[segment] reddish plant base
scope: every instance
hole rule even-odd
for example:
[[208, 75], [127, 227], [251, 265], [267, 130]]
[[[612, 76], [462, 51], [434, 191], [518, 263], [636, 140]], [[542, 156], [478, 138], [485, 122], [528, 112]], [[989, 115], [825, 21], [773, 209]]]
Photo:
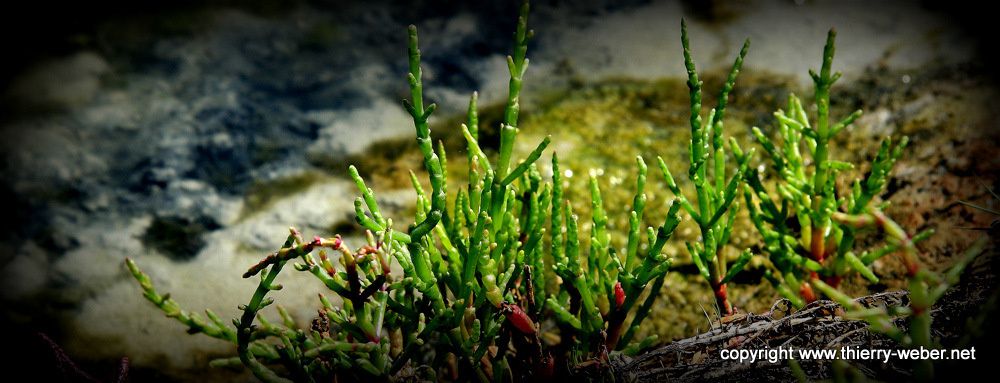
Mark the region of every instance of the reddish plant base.
[[728, 298], [727, 288], [725, 284], [717, 283], [712, 283], [712, 287], [716, 301], [717, 307], [720, 311], [720, 315], [724, 317], [729, 316], [733, 314], [733, 310]]

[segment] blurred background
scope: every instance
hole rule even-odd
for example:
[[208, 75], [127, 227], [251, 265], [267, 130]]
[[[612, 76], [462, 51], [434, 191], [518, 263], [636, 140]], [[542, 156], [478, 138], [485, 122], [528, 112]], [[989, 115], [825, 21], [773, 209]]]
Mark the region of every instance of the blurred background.
[[[122, 355], [132, 358], [134, 380], [192, 380], [195, 376], [246, 379], [235, 372], [206, 371], [207, 360], [233, 354], [232, 345], [184, 334], [184, 329], [147, 303], [122, 264], [125, 257], [135, 258], [162, 292], [169, 292], [189, 311], [210, 308], [225, 318], [236, 317], [237, 306], [248, 299], [257, 281], [238, 278], [244, 269], [282, 243], [290, 224], [308, 235], [358, 234], [353, 226], [354, 187], [346, 177], [346, 164], [360, 162], [375, 181], [380, 198], [404, 217], [412, 197], [407, 187], [384, 174], [420, 167], [397, 152], [412, 135], [412, 124], [398, 101], [406, 96], [406, 24], [416, 24], [420, 32], [427, 97], [440, 105], [435, 134], [455, 135], [443, 122], [464, 111], [470, 93], [478, 89], [484, 109], [505, 99], [508, 74], [505, 61], [518, 2], [395, 1], [124, 1], [56, 2], [43, 0], [25, 3], [0, 15], [0, 40], [6, 53], [0, 73], [0, 189], [4, 217], [0, 222], [0, 322], [13, 333], [23, 359], [43, 363], [51, 356], [34, 334], [43, 331], [97, 377], [110, 377]], [[977, 182], [995, 185], [995, 123], [987, 117], [995, 83], [992, 63], [984, 60], [996, 44], [988, 39], [986, 15], [967, 2], [697, 1], [545, 1], [533, 1], [530, 24], [537, 36], [528, 51], [531, 62], [522, 103], [528, 117], [560, 107], [555, 96], [608, 83], [654, 83], [684, 76], [679, 39], [680, 17], [688, 18], [697, 63], [708, 71], [728, 66], [746, 36], [754, 41], [743, 71], [750, 90], [771, 85], [760, 125], [793, 89], [809, 95], [807, 70], [818, 66], [827, 29], [839, 30], [836, 69], [844, 72], [842, 107], [864, 107], [869, 116], [859, 124], [868, 137], [915, 132], [915, 154], [896, 190], [909, 190], [910, 212], [896, 212], [922, 227], [934, 214], [956, 215], [953, 225], [989, 225], [988, 216], [948, 210], [957, 198], [977, 199], [986, 195]], [[323, 287], [307, 276], [289, 274], [276, 298], [305, 323], [315, 314], [315, 295]], [[647, 107], [684, 114], [683, 103]], [[855, 154], [862, 161], [872, 150], [863, 143]], [[748, 284], [747, 290], [762, 297], [771, 294]], [[937, 172], [942, 176], [923, 183], [919, 178]], [[694, 334], [693, 326], [676, 335]]]

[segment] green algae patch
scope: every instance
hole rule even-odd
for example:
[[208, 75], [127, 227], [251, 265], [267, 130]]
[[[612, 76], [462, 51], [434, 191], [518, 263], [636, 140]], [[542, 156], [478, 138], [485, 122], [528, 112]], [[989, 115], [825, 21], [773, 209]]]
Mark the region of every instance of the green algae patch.
[[143, 236], [143, 241], [172, 259], [183, 261], [189, 260], [196, 256], [205, 244], [204, 235], [211, 231], [219, 228], [218, 224], [209, 219], [193, 219], [186, 217], [168, 216], [164, 217], [155, 217]]
[[244, 204], [239, 216], [242, 219], [250, 216], [259, 211], [265, 210], [275, 202], [279, 200], [293, 196], [324, 180], [329, 179], [330, 176], [318, 171], [312, 170], [308, 170], [292, 175], [272, 180], [258, 182], [250, 186], [244, 197]]

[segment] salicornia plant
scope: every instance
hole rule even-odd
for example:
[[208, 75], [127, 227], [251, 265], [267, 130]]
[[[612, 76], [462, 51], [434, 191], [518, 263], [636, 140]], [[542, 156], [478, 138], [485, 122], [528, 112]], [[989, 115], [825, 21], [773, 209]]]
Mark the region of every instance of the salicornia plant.
[[[569, 202], [564, 200], [557, 157], [552, 156], [553, 180], [545, 183], [536, 164], [550, 140], [546, 137], [520, 164], [512, 166], [513, 149], [518, 132], [519, 96], [528, 63], [526, 51], [532, 32], [527, 29], [528, 3], [520, 8], [512, 55], [507, 58], [510, 72], [509, 92], [500, 128], [500, 145], [494, 162], [479, 145], [476, 95], [470, 100], [467, 123], [460, 128], [467, 142], [468, 184], [456, 190], [449, 202], [446, 153], [442, 144], [434, 146], [428, 121], [436, 105], [425, 105], [416, 28], [409, 28], [409, 101], [403, 102], [415, 125], [417, 142], [432, 189], [427, 193], [413, 172], [410, 176], [417, 195], [415, 221], [406, 231], [395, 230], [392, 220], [383, 215], [374, 193], [352, 165], [349, 171], [361, 194], [355, 201], [356, 221], [367, 230], [367, 244], [352, 250], [340, 237], [305, 240], [294, 228], [281, 248], [247, 270], [244, 279], [259, 274], [262, 280], [232, 328], [212, 313], [207, 312], [210, 323], [182, 310], [168, 295], [159, 295], [148, 278], [130, 259], [126, 263], [150, 300], [168, 315], [188, 326], [191, 333], [201, 333], [237, 344], [237, 358], [214, 362], [223, 365], [246, 366], [256, 377], [268, 382], [379, 378], [503, 381], [570, 373], [569, 368], [587, 361], [605, 362], [608, 350], [635, 352], [657, 340], [655, 336], [630, 343], [653, 304], [671, 263], [661, 251], [679, 222], [680, 203], [672, 203], [662, 226], [644, 228], [649, 250], [639, 253], [645, 198], [646, 164], [638, 157], [637, 190], [630, 213], [627, 248], [620, 252], [612, 249], [597, 179], [591, 179], [592, 226], [588, 251], [582, 251], [578, 220]], [[294, 268], [312, 274], [341, 299], [338, 303], [321, 295], [322, 310], [309, 329], [300, 329], [279, 305], [282, 324], [268, 322], [259, 312], [273, 302], [266, 294], [282, 287], [274, 281], [286, 263], [298, 261]], [[540, 325], [549, 318], [560, 324], [560, 342], [549, 350], [540, 339]], [[547, 283], [545, 274], [558, 276], [561, 281]], [[403, 273], [394, 273], [394, 261]], [[653, 286], [640, 303], [648, 285]]]
[[[537, 163], [551, 140], [546, 136], [521, 162], [514, 164], [522, 85], [529, 61], [526, 55], [532, 32], [527, 28], [528, 2], [520, 7], [512, 52], [507, 61], [510, 77], [496, 153], [487, 154], [480, 142], [477, 97], [473, 93], [464, 124], [457, 130], [466, 142], [467, 182], [449, 189], [447, 157], [442, 143], [434, 144], [428, 119], [437, 106], [424, 100], [420, 51], [415, 27], [409, 26], [407, 77], [411, 96], [403, 105], [412, 118], [430, 189], [426, 191], [417, 174], [409, 173], [416, 195], [414, 221], [403, 230], [381, 211], [375, 194], [353, 165], [348, 170], [361, 195], [354, 202], [357, 223], [366, 229], [365, 245], [352, 249], [341, 237], [305, 239], [293, 228], [281, 247], [244, 272], [243, 278], [261, 277], [256, 290], [230, 326], [209, 310], [205, 319], [183, 310], [168, 294], [161, 294], [131, 259], [125, 262], [150, 302], [195, 332], [236, 344], [236, 357], [214, 361], [214, 365], [245, 367], [263, 382], [354, 380], [516, 381], [570, 375], [587, 366], [604, 366], [610, 352], [633, 354], [657, 342], [655, 333], [637, 341], [640, 325], [651, 311], [672, 262], [663, 250], [685, 211], [700, 228], [700, 241], [686, 243], [694, 264], [712, 288], [720, 315], [733, 314], [726, 286], [747, 264], [753, 255], [747, 248], [735, 260], [727, 259], [727, 248], [738, 210], [741, 185], [754, 223], [779, 275], [767, 274], [784, 296], [799, 304], [815, 298], [811, 285], [843, 303], [847, 299], [834, 288], [841, 276], [852, 269], [875, 281], [868, 264], [902, 247], [911, 278], [912, 344], [929, 344], [929, 309], [955, 277], [930, 274], [917, 264], [914, 244], [929, 234], [910, 236], [872, 204], [906, 143], [883, 142], [868, 177], [855, 182], [853, 190], [837, 199], [833, 181], [849, 164], [829, 159], [830, 138], [857, 118], [859, 111], [833, 126], [829, 122], [829, 90], [839, 74], [830, 75], [834, 33], [828, 38], [821, 74], [815, 74], [817, 118], [813, 129], [799, 100], [792, 95], [787, 112], [776, 112], [783, 145], [779, 147], [755, 128], [754, 133], [773, 161], [780, 201], [774, 202], [756, 170], [748, 168], [754, 149], [744, 152], [733, 139], [723, 140], [726, 105], [750, 45], [747, 39], [728, 73], [714, 109], [702, 120], [702, 87], [690, 50], [686, 26], [682, 21], [682, 43], [690, 93], [689, 179], [696, 194], [687, 199], [661, 157], [658, 165], [676, 199], [667, 206], [664, 222], [657, 227], [645, 227], [647, 165], [637, 156], [636, 190], [628, 214], [628, 232], [612, 233], [597, 177], [590, 177], [590, 230], [586, 233], [565, 194], [557, 154], [552, 154], [550, 181]], [[279, 305], [280, 324], [269, 322], [260, 312], [274, 302], [267, 293], [282, 288], [275, 279], [288, 263], [320, 280], [338, 299], [320, 293], [320, 313], [305, 330]], [[854, 256], [855, 229], [876, 225], [890, 238], [886, 246]], [[612, 246], [614, 234], [627, 239], [622, 250]]]
[[682, 21], [682, 43], [690, 93], [690, 116], [691, 138], [689, 145], [689, 177], [696, 190], [696, 207], [685, 197], [662, 158], [658, 159], [661, 170], [671, 191], [676, 195], [681, 205], [699, 226], [702, 241], [686, 243], [687, 249], [701, 276], [709, 282], [714, 294], [720, 315], [729, 315], [733, 313], [726, 286], [746, 265], [753, 256], [749, 249], [745, 250], [733, 264], [729, 266], [724, 250], [729, 241], [738, 209], [738, 204], [734, 202], [753, 152], [744, 153], [733, 138], [729, 140], [729, 149], [738, 164], [734, 174], [726, 181], [726, 154], [723, 136], [723, 124], [728, 98], [749, 48], [749, 39], [745, 42], [735, 61], [719, 95], [716, 107], [709, 112], [707, 124], [702, 119], [702, 83], [699, 79], [691, 54], [686, 24]]
[[[572, 334], [573, 355], [588, 357], [591, 351], [605, 347], [609, 350], [627, 349], [630, 353], [647, 346], [656, 340], [655, 334], [631, 348], [627, 348], [640, 324], [648, 314], [673, 262], [661, 251], [680, 221], [677, 214], [680, 206], [676, 201], [671, 204], [664, 223], [659, 228], [645, 227], [648, 250], [641, 258], [638, 250], [642, 237], [641, 222], [646, 203], [645, 188], [647, 168], [642, 157], [636, 157], [639, 171], [636, 183], [637, 189], [629, 217], [630, 224], [626, 249], [620, 256], [609, 244], [610, 238], [606, 225], [608, 220], [596, 178], [590, 178], [592, 206], [592, 225], [589, 251], [581, 263], [581, 256], [578, 219], [569, 202], [561, 203], [562, 188], [557, 158], [553, 155], [553, 183], [551, 219], [552, 236], [551, 255], [555, 274], [561, 278], [562, 284], [559, 293], [548, 296], [546, 304], [567, 334]], [[651, 281], [652, 287], [646, 299], [637, 307], [638, 298]], [[635, 314], [631, 322], [625, 323], [634, 308]]]
[[[940, 345], [932, 338], [931, 332], [932, 318], [931, 311], [934, 305], [942, 298], [949, 288], [957, 283], [966, 267], [985, 249], [989, 242], [989, 237], [984, 236], [971, 245], [952, 267], [943, 273], [936, 273], [921, 265], [913, 241], [895, 225], [876, 212], [862, 215], [839, 217], [851, 225], [862, 226], [881, 226], [893, 237], [904, 243], [902, 255], [908, 270], [909, 292], [909, 305], [905, 307], [881, 307], [865, 308], [845, 294], [820, 280], [814, 281], [815, 286], [824, 294], [846, 308], [848, 317], [867, 321], [873, 330], [883, 334], [909, 348], [939, 349]], [[914, 358], [916, 365], [913, 375], [917, 381], [934, 381], [933, 358]], [[909, 317], [907, 329], [900, 329], [893, 321], [900, 317]]]
[[[827, 37], [820, 73], [809, 70], [815, 86], [814, 99], [817, 116], [812, 124], [801, 102], [794, 94], [790, 95], [787, 110], [776, 111], [778, 140], [772, 140], [755, 126], [752, 132], [770, 159], [776, 180], [775, 194], [767, 189], [756, 169], [749, 170], [744, 194], [751, 218], [763, 239], [763, 247], [777, 272], [767, 271], [766, 277], [772, 282], [781, 295], [799, 307], [818, 298], [812, 288], [813, 282], [820, 280], [835, 288], [844, 276], [854, 270], [873, 283], [879, 280], [869, 267], [876, 260], [897, 250], [901, 245], [900, 236], [889, 236], [885, 246], [855, 255], [856, 227], [837, 219], [838, 215], [872, 214], [888, 221], [873, 199], [882, 193], [894, 164], [908, 143], [905, 137], [895, 144], [888, 138], [882, 142], [866, 177], [854, 181], [851, 191], [840, 193], [836, 190], [836, 179], [840, 172], [854, 167], [851, 163], [830, 159], [831, 139], [862, 115], [859, 109], [833, 125], [830, 119], [830, 88], [841, 76], [840, 72], [832, 73], [831, 68], [835, 50], [835, 31], [831, 30]], [[930, 236], [932, 232], [928, 230], [905, 240], [918, 242]]]

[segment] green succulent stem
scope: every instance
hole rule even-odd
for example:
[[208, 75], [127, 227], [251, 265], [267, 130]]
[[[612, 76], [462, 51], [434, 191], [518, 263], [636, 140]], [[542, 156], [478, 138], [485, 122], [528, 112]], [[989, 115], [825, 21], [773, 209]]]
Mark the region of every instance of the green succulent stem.
[[723, 134], [723, 121], [728, 100], [749, 49], [749, 40], [745, 41], [732, 66], [720, 93], [716, 108], [710, 111], [707, 125], [702, 122], [702, 82], [699, 78], [691, 52], [686, 22], [682, 20], [681, 39], [689, 89], [691, 138], [689, 142], [689, 178], [695, 189], [697, 208], [686, 198], [662, 159], [657, 159], [668, 187], [678, 199], [679, 204], [690, 214], [699, 227], [703, 242], [696, 244], [688, 243], [688, 252], [703, 278], [709, 283], [716, 301], [716, 306], [721, 315], [730, 315], [734, 312], [729, 300], [726, 284], [733, 278], [726, 278], [728, 269], [725, 257], [725, 250], [739, 205], [733, 203], [742, 184], [753, 150], [745, 154], [733, 140], [728, 149], [739, 162], [727, 182], [726, 150]]

